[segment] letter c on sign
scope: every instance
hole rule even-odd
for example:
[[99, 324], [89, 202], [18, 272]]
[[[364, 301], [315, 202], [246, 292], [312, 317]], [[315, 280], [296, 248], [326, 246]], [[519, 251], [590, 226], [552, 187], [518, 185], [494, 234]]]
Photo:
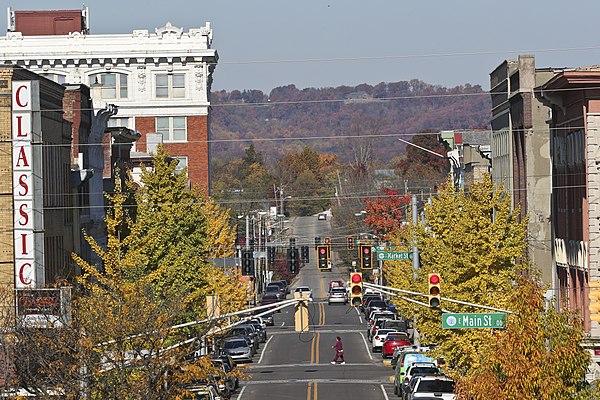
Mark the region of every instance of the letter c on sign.
[[25, 274], [26, 271], [24, 270], [27, 268], [31, 268], [31, 264], [29, 263], [23, 263], [20, 268], [19, 271], [19, 278], [20, 282], [24, 285], [29, 285], [32, 283], [31, 279], [26, 279]]
[[22, 88], [23, 89], [27, 89], [27, 86], [25, 85], [21, 85], [23, 86], [19, 86], [16, 92], [16, 94], [15, 99], [17, 104], [20, 108], [24, 108], [28, 106], [28, 103], [23, 104], [22, 105], [20, 96]]

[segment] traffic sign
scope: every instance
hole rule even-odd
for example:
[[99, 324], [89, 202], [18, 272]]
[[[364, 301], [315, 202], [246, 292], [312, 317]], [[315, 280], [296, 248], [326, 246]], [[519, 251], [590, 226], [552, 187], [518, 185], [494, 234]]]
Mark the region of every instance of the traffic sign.
[[380, 260], [411, 260], [412, 258], [412, 252], [401, 252], [381, 251], [377, 251], [377, 259]]
[[505, 329], [507, 313], [442, 313], [442, 328], [447, 329]]

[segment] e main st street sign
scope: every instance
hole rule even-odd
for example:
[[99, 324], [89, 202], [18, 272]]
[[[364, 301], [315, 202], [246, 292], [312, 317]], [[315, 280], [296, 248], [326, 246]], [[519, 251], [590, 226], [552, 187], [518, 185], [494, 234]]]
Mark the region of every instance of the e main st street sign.
[[376, 258], [379, 260], [411, 260], [412, 258], [412, 252], [394, 252], [388, 251], [376, 250], [377, 254]]
[[504, 329], [506, 324], [506, 313], [442, 313], [442, 329]]

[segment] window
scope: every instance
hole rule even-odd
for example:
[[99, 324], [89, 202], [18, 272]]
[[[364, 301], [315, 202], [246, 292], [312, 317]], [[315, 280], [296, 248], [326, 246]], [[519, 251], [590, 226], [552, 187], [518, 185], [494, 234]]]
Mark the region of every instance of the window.
[[176, 168], [175, 173], [181, 173], [184, 168], [187, 168], [187, 157], [183, 156], [179, 157], [175, 157], [175, 158], [178, 162], [178, 164]]
[[129, 126], [129, 118], [125, 117], [112, 117], [108, 120], [107, 127], [123, 127], [128, 128]]
[[41, 73], [40, 75], [49, 79], [55, 82], [60, 84], [64, 84], [65, 82], [65, 76], [63, 75], [51, 73]]
[[104, 99], [124, 99], [128, 97], [128, 83], [127, 81], [128, 77], [126, 74], [118, 73], [99, 73], [97, 74], [90, 75], [89, 79], [90, 87], [95, 87], [100, 86], [101, 98]]
[[159, 98], [185, 98], [185, 74], [157, 74], [155, 83], [156, 97]]
[[182, 141], [187, 141], [186, 121], [186, 117], [156, 117], [156, 131], [162, 133], [163, 137], [163, 142]]

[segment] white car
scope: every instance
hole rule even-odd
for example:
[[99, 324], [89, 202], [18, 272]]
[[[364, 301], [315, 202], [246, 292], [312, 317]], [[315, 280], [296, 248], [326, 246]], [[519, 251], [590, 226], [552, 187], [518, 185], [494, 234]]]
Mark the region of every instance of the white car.
[[424, 376], [420, 377], [416, 377], [410, 382], [407, 395], [408, 400], [423, 398], [429, 399], [434, 398], [442, 400], [452, 400], [456, 399], [456, 395], [454, 393], [454, 389], [455, 385], [453, 380], [444, 376]]
[[324, 213], [319, 213], [318, 216], [318, 220], [325, 220], [327, 219], [327, 215]]
[[397, 331], [394, 329], [389, 329], [381, 328], [376, 331], [373, 337], [372, 344], [372, 352], [381, 351], [383, 344], [384, 343], [386, 339], [388, 334]]
[[[294, 293], [301, 293], [301, 296], [307, 296], [310, 298], [312, 298], [312, 291], [310, 287], [306, 286], [298, 286], [294, 291]], [[307, 295], [303, 294], [305, 293], [309, 293]]]

